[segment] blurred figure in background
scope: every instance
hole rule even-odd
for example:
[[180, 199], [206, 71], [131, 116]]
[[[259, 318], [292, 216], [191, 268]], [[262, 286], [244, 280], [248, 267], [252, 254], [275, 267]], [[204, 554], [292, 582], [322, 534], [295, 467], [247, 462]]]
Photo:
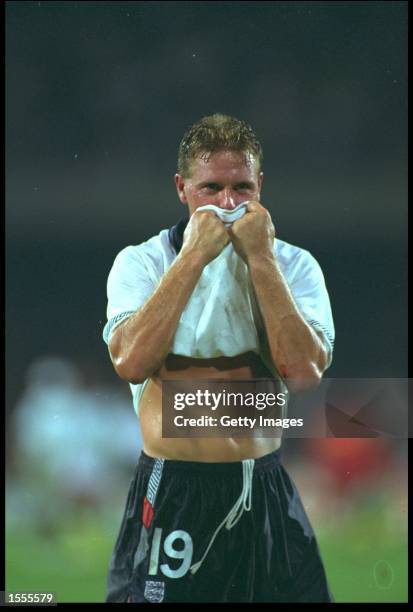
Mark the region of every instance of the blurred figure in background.
[[[286, 464], [291, 471], [306, 501], [305, 508], [316, 523], [325, 527], [342, 524], [343, 519], [350, 518], [354, 512], [372, 511], [377, 518], [382, 513], [388, 517], [391, 529], [407, 530], [407, 444], [404, 439], [379, 438], [320, 438], [296, 440], [292, 439], [286, 441]], [[317, 488], [312, 484], [317, 480]]]
[[[8, 449], [9, 471], [13, 476], [7, 479], [7, 519], [9, 523], [26, 521], [31, 523], [43, 533], [52, 533], [62, 520], [81, 516], [90, 512], [100, 513], [104, 498], [107, 511], [107, 499], [104, 492], [109, 488], [113, 500], [118, 490], [123, 491], [125, 478], [129, 476], [131, 466], [135, 464], [141, 444], [139, 429], [130, 411], [128, 402], [111, 388], [84, 386], [79, 368], [68, 360], [60, 357], [41, 357], [32, 364], [27, 373], [27, 387], [9, 422], [9, 437], [13, 447]], [[116, 428], [117, 436], [112, 436]]]
[[329, 438], [320, 440], [308, 440], [308, 453], [318, 465], [329, 472], [334, 489], [335, 494], [344, 498], [348, 497], [349, 489], [355, 487], [364, 490], [371, 484], [376, 491], [376, 481], [382, 477], [385, 471], [389, 469], [393, 462], [393, 446], [390, 440], [383, 438]]

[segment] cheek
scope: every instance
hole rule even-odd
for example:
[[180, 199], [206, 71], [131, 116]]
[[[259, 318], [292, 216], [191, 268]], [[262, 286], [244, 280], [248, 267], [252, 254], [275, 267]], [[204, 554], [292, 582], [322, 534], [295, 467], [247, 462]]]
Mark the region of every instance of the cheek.
[[200, 191], [190, 187], [186, 189], [185, 194], [186, 192], [186, 197], [191, 201], [198, 201], [201, 199], [201, 195], [202, 195]]
[[194, 192], [192, 196], [192, 200], [197, 206], [201, 206], [206, 204], [212, 201], [213, 197], [213, 196], [209, 195], [204, 192], [200, 191], [196, 192]]

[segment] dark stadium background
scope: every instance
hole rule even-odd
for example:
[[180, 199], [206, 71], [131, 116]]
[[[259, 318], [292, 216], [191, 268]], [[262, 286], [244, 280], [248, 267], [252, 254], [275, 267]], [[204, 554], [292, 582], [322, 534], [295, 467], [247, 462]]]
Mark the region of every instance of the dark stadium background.
[[8, 2], [6, 8], [6, 411], [9, 418], [24, 395], [28, 369], [41, 357], [57, 356], [77, 365], [85, 386], [109, 385], [129, 401], [129, 388], [115, 377], [101, 334], [105, 320], [107, 276], [116, 253], [128, 244], [137, 244], [173, 224], [184, 213], [173, 184], [179, 142], [186, 128], [202, 116], [220, 111], [243, 119], [252, 125], [264, 147], [264, 186], [261, 202], [270, 210], [279, 238], [310, 250], [320, 262], [331, 298], [336, 328], [336, 351], [329, 377], [407, 377], [407, 243], [407, 2]]

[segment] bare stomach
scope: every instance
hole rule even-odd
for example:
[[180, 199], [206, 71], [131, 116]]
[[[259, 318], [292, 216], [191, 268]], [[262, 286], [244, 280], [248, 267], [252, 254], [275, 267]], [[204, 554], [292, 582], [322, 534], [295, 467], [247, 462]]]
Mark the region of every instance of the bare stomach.
[[150, 380], [146, 386], [139, 403], [139, 415], [145, 453], [150, 456], [174, 460], [213, 462], [224, 462], [239, 461], [249, 458], [255, 459], [278, 449], [281, 443], [280, 438], [227, 437], [207, 438], [162, 438], [162, 381], [167, 380], [198, 379], [211, 378], [229, 380], [247, 380], [255, 378], [272, 378], [271, 374], [264, 365], [257, 354], [250, 352], [233, 358], [225, 357], [203, 360], [182, 357], [170, 354], [161, 368]]

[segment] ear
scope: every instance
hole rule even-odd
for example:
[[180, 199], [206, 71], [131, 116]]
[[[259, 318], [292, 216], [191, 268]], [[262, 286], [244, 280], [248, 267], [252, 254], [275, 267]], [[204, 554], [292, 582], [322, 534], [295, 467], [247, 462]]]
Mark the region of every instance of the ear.
[[264, 177], [264, 173], [262, 172], [260, 172], [258, 178], [259, 197], [259, 198], [261, 197], [261, 193]]
[[176, 187], [178, 196], [182, 204], [187, 204], [187, 200], [185, 192], [185, 179], [179, 174], [175, 174], [174, 177]]

